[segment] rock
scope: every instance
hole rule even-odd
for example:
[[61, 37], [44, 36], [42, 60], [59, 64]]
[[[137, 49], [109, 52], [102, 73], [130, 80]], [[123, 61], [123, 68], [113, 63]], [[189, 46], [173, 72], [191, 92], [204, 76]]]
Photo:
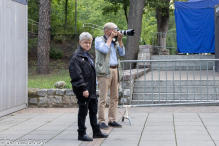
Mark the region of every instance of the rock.
[[124, 89], [124, 95], [126, 96], [130, 96], [130, 89]]
[[76, 94], [74, 94], [72, 89], [66, 89], [66, 95], [70, 96], [74, 96]]
[[70, 98], [70, 102], [73, 103], [77, 103], [78, 100], [77, 100], [76, 96], [71, 96]]
[[58, 81], [60, 82], [56, 82], [54, 86], [55, 88], [62, 89], [66, 86], [66, 83], [63, 81]]
[[29, 103], [33, 104], [37, 104], [38, 102], [37, 103], [37, 98], [30, 98], [29, 101]]
[[39, 104], [38, 102], [39, 105], [44, 104], [44, 105], [47, 104], [47, 98], [45, 97], [39, 97]]
[[45, 96], [47, 95], [47, 90], [45, 89], [42, 89], [38, 90], [38, 96], [42, 96], [40, 97]]
[[53, 89], [48, 89], [47, 92], [48, 95], [55, 95], [56, 89], [55, 90]]
[[58, 103], [58, 104], [62, 103], [62, 96], [55, 96], [54, 101], [54, 103]]
[[70, 97], [68, 96], [64, 96], [63, 99], [63, 103], [66, 104], [71, 104]]
[[123, 104], [127, 104], [128, 102], [126, 98], [121, 98], [120, 103]]
[[53, 104], [54, 102], [54, 96], [48, 96], [47, 101], [48, 104]]
[[28, 89], [28, 96], [37, 96], [38, 90], [40, 89], [34, 88], [30, 89]]
[[66, 90], [67, 89], [58, 89], [60, 90], [56, 90], [56, 95], [64, 95]]

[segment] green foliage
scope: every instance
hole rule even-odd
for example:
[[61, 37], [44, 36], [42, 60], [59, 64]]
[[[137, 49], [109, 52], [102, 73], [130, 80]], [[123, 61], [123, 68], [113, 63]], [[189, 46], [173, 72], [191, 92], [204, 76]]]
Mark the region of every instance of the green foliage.
[[56, 43], [64, 43], [67, 39], [68, 38], [64, 35], [62, 35], [58, 34], [54, 36], [53, 39]]
[[[105, 0], [105, 1], [110, 3], [113, 5], [106, 6], [102, 8], [103, 12], [103, 15], [107, 15], [106, 14], [114, 12], [115, 16], [118, 12], [118, 11], [122, 9], [124, 12], [125, 17], [129, 18], [128, 17], [128, 9], [130, 4], [130, 0]], [[128, 24], [128, 19], [127, 22]]]
[[32, 49], [30, 48], [37, 47], [37, 38], [32, 38], [34, 39], [28, 39], [28, 52]]
[[[126, 19], [124, 13], [124, 12], [121, 8], [116, 14], [116, 15], [113, 13], [108, 13], [104, 15], [102, 14], [103, 10], [101, 10], [105, 7], [112, 6], [112, 4], [104, 1], [104, 0], [95, 0], [90, 1], [86, 0], [81, 0], [79, 1], [78, 2], [78, 22], [81, 22], [81, 24], [86, 23], [90, 23], [98, 25], [102, 27], [103, 27], [104, 24], [108, 22], [115, 22], [113, 23], [117, 24], [118, 28], [121, 30], [127, 29], [127, 24]], [[94, 33], [92, 28], [82, 28], [82, 31], [87, 31], [94, 35], [94, 37], [98, 36], [103, 35], [103, 31], [95, 30], [94, 28]], [[101, 27], [100, 29], [102, 29]], [[90, 7], [87, 7], [88, 6]]]
[[54, 47], [52, 46], [50, 49], [50, 58], [55, 59], [59, 59], [63, 58], [63, 54], [64, 55], [62, 51], [63, 50], [58, 49], [60, 48]]
[[59, 81], [64, 81], [66, 84], [66, 88], [71, 89], [72, 87], [70, 81], [71, 80], [70, 77], [68, 69], [64, 70], [61, 70], [57, 73], [55, 73], [47, 75], [41, 75], [37, 74], [37, 75], [35, 74], [28, 76], [28, 88], [35, 88], [46, 89], [50, 89], [54, 88], [54, 84]]
[[39, 18], [39, 0], [28, 0], [28, 19], [31, 19], [38, 22]]
[[152, 11], [148, 10], [148, 12], [147, 10], [143, 16], [142, 25], [142, 30], [141, 37], [146, 44], [148, 44], [152, 45], [153, 39], [153, 35], [156, 31], [157, 33], [157, 26], [156, 13]]

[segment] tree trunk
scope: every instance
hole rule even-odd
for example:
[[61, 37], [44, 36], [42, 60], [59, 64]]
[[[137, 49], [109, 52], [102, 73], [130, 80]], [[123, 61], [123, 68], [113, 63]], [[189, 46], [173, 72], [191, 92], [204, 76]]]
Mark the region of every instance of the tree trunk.
[[38, 59], [38, 65], [37, 72], [40, 74], [48, 74], [49, 72], [49, 60], [50, 42], [50, 34], [51, 32], [50, 17], [51, 1], [49, 0], [40, 0], [39, 18], [38, 35], [38, 55], [37, 53]]
[[123, 8], [124, 10], [127, 23], [128, 25], [128, 17], [127, 12], [128, 6], [127, 2], [124, 2]]
[[166, 36], [167, 36], [166, 34], [162, 34], [162, 33], [166, 33], [168, 32], [169, 18], [169, 6], [170, 0], [163, 0], [164, 3], [166, 3], [166, 7], [162, 8], [156, 8], [156, 12], [157, 24], [157, 28], [158, 32], [159, 32], [161, 33], [157, 35], [157, 42], [158, 42], [157, 46], [161, 46], [161, 49], [165, 49], [166, 47]]
[[[126, 51], [125, 60], [136, 60], [137, 58], [138, 53], [139, 49], [139, 43], [141, 35], [142, 21], [143, 12], [145, 1], [146, 0], [130, 0], [129, 14], [128, 21], [128, 29], [134, 29], [135, 31], [135, 35], [133, 36], [128, 36], [127, 38]], [[125, 69], [130, 69], [130, 65], [129, 63], [125, 63], [124, 66]], [[135, 66], [136, 65], [132, 63], [131, 68], [134, 68]]]
[[68, 6], [68, 0], [66, 0], [65, 7], [65, 25], [64, 30], [66, 30], [67, 24], [67, 18]]

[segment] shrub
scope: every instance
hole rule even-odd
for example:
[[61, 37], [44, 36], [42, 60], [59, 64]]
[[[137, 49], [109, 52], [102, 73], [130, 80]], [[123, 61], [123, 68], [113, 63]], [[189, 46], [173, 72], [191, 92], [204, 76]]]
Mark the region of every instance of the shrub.
[[55, 42], [59, 43], [63, 43], [67, 40], [66, 36], [62, 35], [55, 35], [53, 39]]
[[55, 59], [59, 59], [63, 58], [63, 54], [64, 55], [62, 51], [63, 50], [58, 49], [60, 48], [51, 47], [50, 50], [50, 58]]
[[28, 52], [30, 52], [31, 48], [36, 47], [37, 47], [37, 38], [31, 38], [33, 39], [28, 39]]

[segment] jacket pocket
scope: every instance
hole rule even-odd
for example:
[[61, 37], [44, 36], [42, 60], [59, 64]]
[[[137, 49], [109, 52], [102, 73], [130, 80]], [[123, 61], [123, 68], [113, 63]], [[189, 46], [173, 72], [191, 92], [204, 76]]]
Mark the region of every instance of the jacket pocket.
[[101, 62], [97, 62], [96, 65], [96, 72], [103, 74], [107, 74], [109, 69], [109, 68], [106, 62], [100, 63]]

